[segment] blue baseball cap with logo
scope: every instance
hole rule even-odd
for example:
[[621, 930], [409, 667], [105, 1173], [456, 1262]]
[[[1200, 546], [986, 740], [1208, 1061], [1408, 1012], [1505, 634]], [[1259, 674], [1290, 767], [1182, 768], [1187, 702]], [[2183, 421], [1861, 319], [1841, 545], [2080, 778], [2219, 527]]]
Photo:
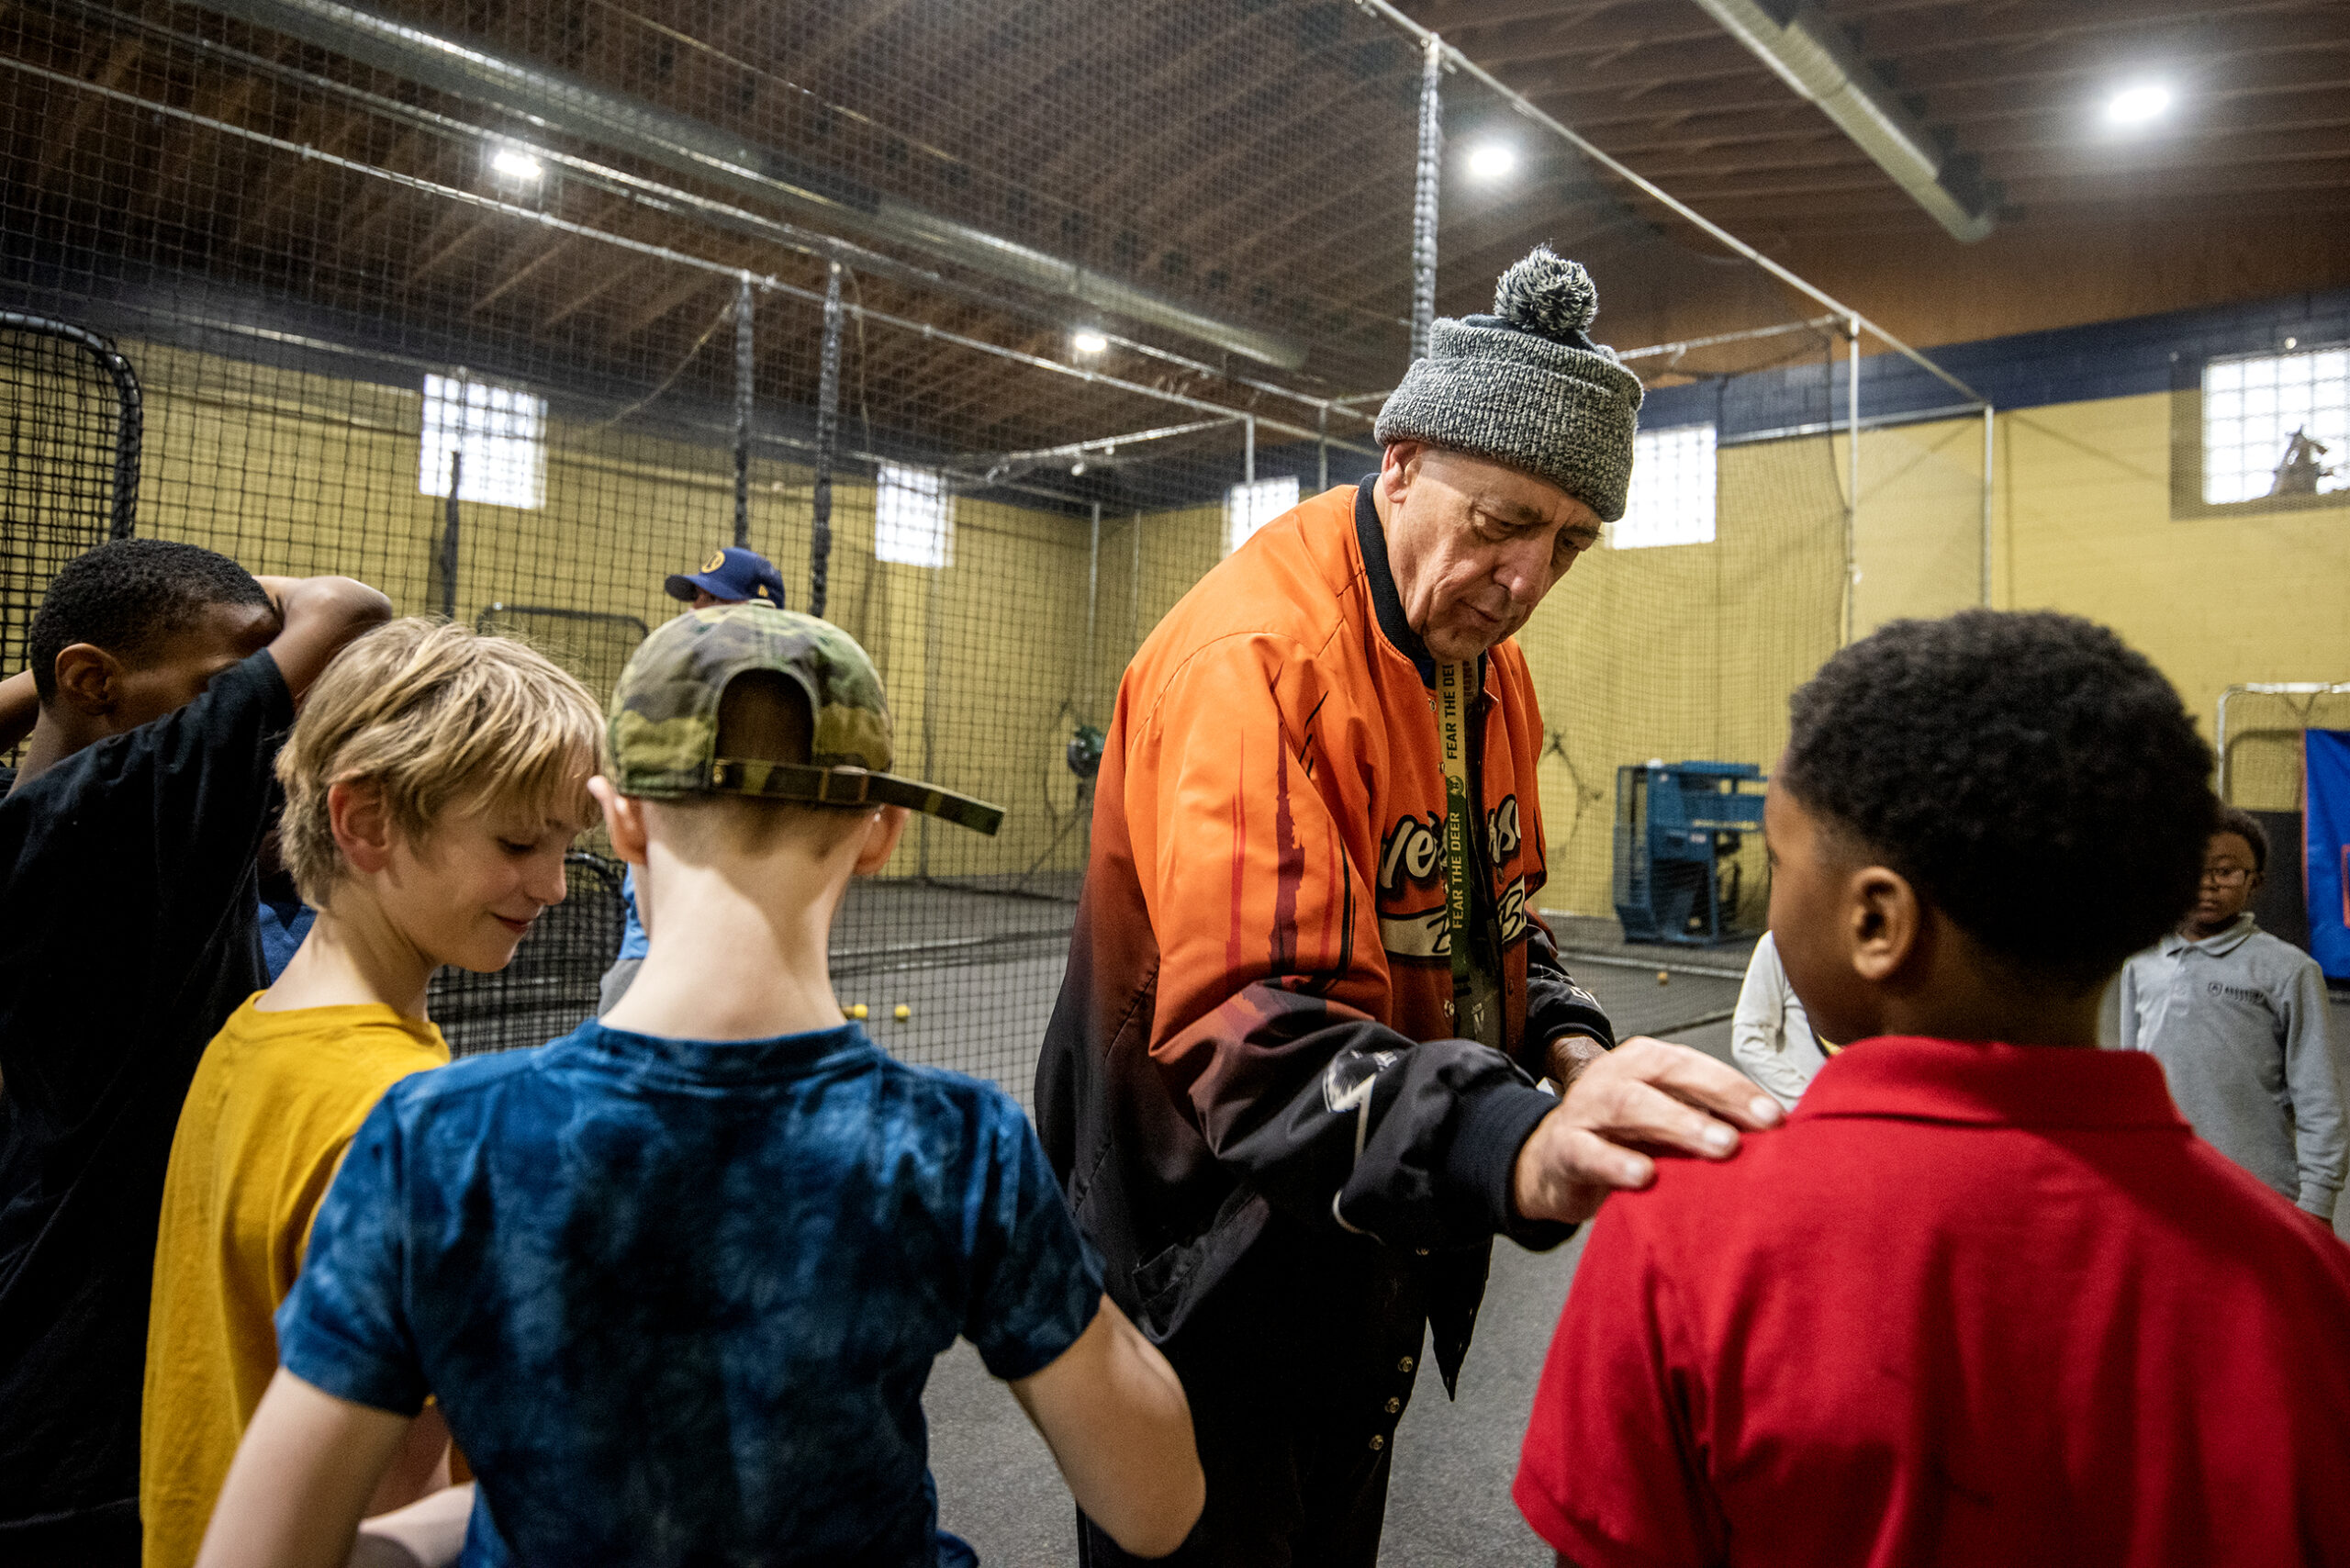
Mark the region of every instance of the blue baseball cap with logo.
[[786, 587], [777, 568], [764, 556], [744, 547], [724, 547], [715, 552], [697, 573], [670, 575], [664, 587], [669, 597], [690, 603], [699, 592], [707, 592], [721, 600], [729, 602], [761, 601], [780, 609], [786, 607]]

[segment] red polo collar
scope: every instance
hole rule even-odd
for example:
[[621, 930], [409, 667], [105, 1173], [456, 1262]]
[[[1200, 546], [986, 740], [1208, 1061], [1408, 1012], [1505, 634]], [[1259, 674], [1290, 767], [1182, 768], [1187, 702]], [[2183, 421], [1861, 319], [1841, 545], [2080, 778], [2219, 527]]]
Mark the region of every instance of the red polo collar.
[[1889, 1036], [1859, 1041], [1826, 1062], [1790, 1115], [1790, 1122], [1832, 1116], [1889, 1118], [2017, 1127], [2185, 1128], [2154, 1056], [2144, 1053]]

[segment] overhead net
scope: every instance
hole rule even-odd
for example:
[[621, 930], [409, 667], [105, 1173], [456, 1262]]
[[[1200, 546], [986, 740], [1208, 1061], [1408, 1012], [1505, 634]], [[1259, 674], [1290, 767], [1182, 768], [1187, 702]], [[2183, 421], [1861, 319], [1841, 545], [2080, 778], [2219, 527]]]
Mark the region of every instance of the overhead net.
[[[946, 0], [917, 6], [399, 0], [376, 15], [296, 0], [28, 0], [0, 15], [0, 304], [60, 316], [116, 338], [148, 387], [148, 442], [137, 531], [218, 547], [259, 572], [355, 574], [410, 613], [436, 613], [539, 641], [603, 694], [638, 637], [678, 610], [662, 583], [738, 540], [777, 562], [796, 609], [819, 608], [872, 653], [893, 704], [899, 768], [1007, 809], [994, 839], [919, 820], [882, 876], [852, 893], [834, 935], [837, 987], [890, 1049], [1027, 1088], [1090, 846], [1085, 735], [1107, 726], [1122, 668], [1157, 621], [1259, 521], [1378, 465], [1371, 420], [1410, 358], [1416, 195], [1440, 187], [1434, 308], [1450, 316], [1486, 308], [1495, 274], [1540, 239], [1590, 263], [1605, 307], [1596, 329], [1652, 386], [1633, 517], [1561, 588], [1524, 636], [1551, 734], [1540, 777], [1552, 869], [1537, 900], [1590, 942], [1612, 942], [1610, 797], [1617, 767], [1651, 758], [1772, 765], [1789, 693], [1844, 633], [1848, 461], [1840, 341], [1809, 301], [1725, 251], [1460, 72], [1446, 75], [1435, 184], [1420, 178], [1422, 46], [1391, 21], [1349, 3], [1241, 0], [1152, 6]], [[1477, 185], [1471, 154], [1505, 140], [1518, 160], [1511, 180]], [[29, 596], [73, 543], [62, 537], [10, 579]], [[561, 1023], [588, 993], [566, 979], [562, 1001], [496, 1039]], [[9, 503], [72, 489], [62, 477], [12, 472]], [[1750, 841], [1739, 917], [1753, 924], [1765, 878]], [[1863, 488], [1903, 464], [1869, 442]], [[1946, 550], [1915, 569], [1959, 573], [1961, 520]]]

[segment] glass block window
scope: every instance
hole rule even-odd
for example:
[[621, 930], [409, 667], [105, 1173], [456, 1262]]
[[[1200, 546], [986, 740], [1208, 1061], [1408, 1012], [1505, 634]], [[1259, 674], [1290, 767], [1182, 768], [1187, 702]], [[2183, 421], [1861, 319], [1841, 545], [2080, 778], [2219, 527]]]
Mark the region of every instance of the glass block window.
[[1607, 530], [1607, 543], [1618, 549], [1713, 543], [1717, 535], [1717, 430], [1711, 423], [1638, 431], [1626, 515]]
[[1300, 482], [1292, 476], [1234, 485], [1228, 489], [1225, 505], [1225, 554], [1234, 552], [1264, 525], [1299, 504]]
[[2213, 360], [2202, 374], [2203, 500], [2213, 505], [2350, 489], [2350, 348], [2338, 346], [2302, 352]]
[[954, 496], [947, 476], [942, 472], [884, 463], [878, 466], [876, 503], [876, 556], [883, 562], [941, 569], [953, 565]]
[[424, 385], [420, 478], [421, 495], [447, 497], [453, 454], [461, 454], [459, 501], [534, 510], [544, 507], [545, 399], [517, 388], [462, 378], [427, 375]]

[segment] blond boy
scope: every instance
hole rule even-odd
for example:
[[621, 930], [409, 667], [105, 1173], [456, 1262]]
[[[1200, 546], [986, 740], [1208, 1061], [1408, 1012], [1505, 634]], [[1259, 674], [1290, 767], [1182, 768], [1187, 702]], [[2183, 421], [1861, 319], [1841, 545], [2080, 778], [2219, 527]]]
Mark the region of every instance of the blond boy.
[[[278, 1361], [273, 1315], [294, 1285], [318, 1204], [362, 1119], [393, 1081], [449, 1061], [448, 1048], [425, 1014], [426, 980], [443, 963], [482, 972], [504, 968], [539, 912], [565, 897], [564, 852], [595, 812], [586, 787], [596, 759], [601, 715], [574, 678], [521, 644], [421, 620], [389, 623], [349, 646], [318, 682], [274, 766], [285, 795], [282, 855], [318, 920], [277, 981], [237, 1009], [206, 1051], [185, 1102], [172, 1149], [156, 1249], [141, 1428], [140, 1506], [145, 1568], [185, 1568], [194, 1562], [231, 1457]], [[436, 1417], [420, 1422], [369, 1510], [402, 1504], [440, 1479], [447, 1436]]]

